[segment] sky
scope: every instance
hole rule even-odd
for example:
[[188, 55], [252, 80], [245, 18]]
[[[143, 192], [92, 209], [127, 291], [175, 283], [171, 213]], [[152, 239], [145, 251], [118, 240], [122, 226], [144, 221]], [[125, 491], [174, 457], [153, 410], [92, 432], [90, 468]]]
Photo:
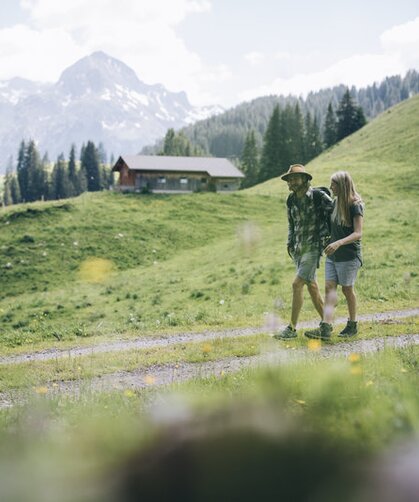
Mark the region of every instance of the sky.
[[340, 84], [363, 87], [395, 74], [403, 75], [410, 69], [419, 70], [419, 0], [352, 0], [348, 2], [336, 0], [49, 0], [0, 0], [0, 80], [7, 80], [16, 76], [43, 82], [57, 82], [63, 70], [83, 57], [100, 50], [130, 66], [141, 80], [148, 84], [160, 83], [172, 92], [185, 91], [193, 105], [220, 105], [226, 108], [257, 97], [272, 94], [299, 95]]

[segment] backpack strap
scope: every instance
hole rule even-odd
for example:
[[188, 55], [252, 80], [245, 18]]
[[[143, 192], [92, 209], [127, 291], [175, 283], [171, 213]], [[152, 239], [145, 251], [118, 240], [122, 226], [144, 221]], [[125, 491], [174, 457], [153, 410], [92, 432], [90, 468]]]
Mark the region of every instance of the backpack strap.
[[317, 212], [321, 206], [321, 199], [322, 195], [321, 194], [321, 190], [316, 188], [314, 188], [312, 189], [313, 193], [313, 199], [316, 210]]

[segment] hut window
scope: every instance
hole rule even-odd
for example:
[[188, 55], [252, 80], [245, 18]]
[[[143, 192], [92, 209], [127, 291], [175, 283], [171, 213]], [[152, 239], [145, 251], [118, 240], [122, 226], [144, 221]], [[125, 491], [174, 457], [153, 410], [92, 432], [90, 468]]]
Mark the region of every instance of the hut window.
[[162, 176], [161, 175], [158, 179], [158, 182], [161, 184], [165, 184], [166, 182], [166, 178]]
[[188, 182], [188, 178], [184, 177], [183, 177], [181, 178], [180, 179], [180, 184], [187, 184]]
[[201, 183], [205, 184], [206, 182], [207, 184], [207, 179], [205, 178], [201, 178]]

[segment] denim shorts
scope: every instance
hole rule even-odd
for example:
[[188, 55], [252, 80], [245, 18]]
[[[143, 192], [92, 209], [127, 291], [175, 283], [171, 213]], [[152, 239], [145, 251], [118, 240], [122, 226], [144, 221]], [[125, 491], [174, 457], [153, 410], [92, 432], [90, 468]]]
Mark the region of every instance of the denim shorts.
[[316, 279], [316, 271], [318, 266], [319, 258], [319, 251], [308, 251], [300, 257], [294, 259], [296, 267], [297, 276], [307, 282], [314, 282]]
[[358, 270], [362, 264], [358, 258], [348, 261], [336, 262], [327, 256], [325, 264], [325, 280], [330, 281], [342, 286], [354, 286], [356, 279]]

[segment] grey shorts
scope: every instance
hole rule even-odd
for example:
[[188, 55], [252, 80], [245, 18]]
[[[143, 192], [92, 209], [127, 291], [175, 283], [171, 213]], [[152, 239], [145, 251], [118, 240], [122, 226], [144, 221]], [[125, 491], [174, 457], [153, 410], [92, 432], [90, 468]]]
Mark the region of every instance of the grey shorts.
[[325, 280], [334, 282], [339, 285], [344, 286], [354, 286], [356, 280], [358, 269], [360, 268], [361, 264], [358, 258], [348, 261], [336, 262], [331, 259], [327, 256], [325, 264]]
[[307, 282], [312, 282], [316, 280], [316, 272], [319, 260], [319, 251], [310, 251], [305, 253], [300, 257], [295, 257], [294, 260], [296, 267], [297, 276]]

